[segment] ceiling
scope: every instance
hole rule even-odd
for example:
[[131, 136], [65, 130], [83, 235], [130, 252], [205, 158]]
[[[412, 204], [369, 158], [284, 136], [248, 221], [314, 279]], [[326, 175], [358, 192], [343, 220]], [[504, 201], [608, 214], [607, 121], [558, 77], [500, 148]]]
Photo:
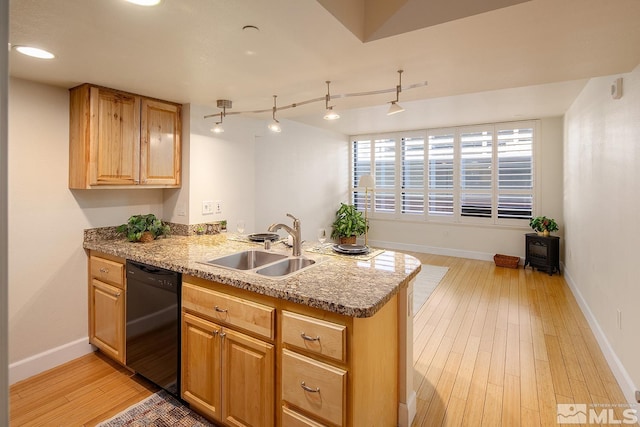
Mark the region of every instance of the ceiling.
[[[67, 88], [87, 82], [163, 99], [209, 107], [212, 113], [217, 113], [216, 99], [233, 100], [232, 112], [271, 109], [276, 94], [279, 107], [325, 96], [327, 89], [325, 81], [331, 80], [331, 95], [395, 88], [401, 68], [403, 87], [427, 81], [427, 86], [402, 91], [399, 102], [407, 111], [390, 117], [385, 114], [396, 93], [332, 99], [332, 103], [343, 117], [335, 122], [323, 121], [324, 101], [278, 111], [278, 118], [295, 120], [347, 134], [352, 134], [556, 115], [564, 113], [589, 77], [627, 73], [640, 64], [640, 0], [487, 0], [485, 7], [478, 9], [476, 0], [164, 0], [159, 6], [148, 9], [118, 0], [10, 0], [10, 41], [12, 45], [34, 45], [52, 51], [58, 57], [53, 60], [38, 60], [10, 52], [10, 75]], [[270, 112], [249, 116], [268, 119]], [[245, 25], [254, 25], [260, 30], [242, 30]]]

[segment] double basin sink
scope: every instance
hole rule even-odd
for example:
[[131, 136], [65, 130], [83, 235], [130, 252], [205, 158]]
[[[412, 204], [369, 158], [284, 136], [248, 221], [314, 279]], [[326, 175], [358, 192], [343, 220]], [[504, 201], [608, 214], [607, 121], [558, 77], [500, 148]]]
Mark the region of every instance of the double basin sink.
[[307, 258], [290, 256], [283, 254], [254, 249], [250, 249], [202, 262], [208, 265], [226, 268], [239, 271], [275, 278], [284, 278], [314, 265], [317, 261]]

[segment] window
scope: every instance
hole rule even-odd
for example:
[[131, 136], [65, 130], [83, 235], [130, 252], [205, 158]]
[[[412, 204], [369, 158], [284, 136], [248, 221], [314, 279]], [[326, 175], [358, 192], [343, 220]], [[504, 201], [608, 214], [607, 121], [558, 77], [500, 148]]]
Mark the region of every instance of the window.
[[364, 210], [364, 191], [356, 186], [361, 176], [370, 174], [376, 179], [372, 207], [372, 214], [379, 217], [386, 216], [410, 220], [433, 220], [461, 222], [481, 222], [497, 224], [506, 224], [530, 219], [533, 210], [534, 188], [533, 159], [537, 122], [529, 121], [422, 131], [377, 135], [352, 141], [352, 190], [353, 202], [359, 210]]

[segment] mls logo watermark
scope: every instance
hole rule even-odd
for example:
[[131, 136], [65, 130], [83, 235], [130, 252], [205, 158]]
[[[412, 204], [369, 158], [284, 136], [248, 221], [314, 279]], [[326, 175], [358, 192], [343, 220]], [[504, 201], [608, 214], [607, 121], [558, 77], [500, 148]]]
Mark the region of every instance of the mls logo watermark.
[[[557, 424], [609, 424], [613, 425], [618, 424], [635, 424], [638, 422], [637, 409], [631, 409], [629, 404], [615, 405], [617, 404], [596, 404], [592, 405], [582, 404], [557, 404]], [[614, 408], [624, 408], [620, 413], [614, 412]]]
[[587, 404], [557, 404], [557, 424], [587, 424]]

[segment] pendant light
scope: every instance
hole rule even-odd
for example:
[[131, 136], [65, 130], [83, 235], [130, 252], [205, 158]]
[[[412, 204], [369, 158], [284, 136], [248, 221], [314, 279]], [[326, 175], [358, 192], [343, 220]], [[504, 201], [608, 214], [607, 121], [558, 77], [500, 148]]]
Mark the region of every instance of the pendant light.
[[223, 119], [226, 115], [226, 108], [232, 108], [232, 101], [228, 100], [219, 99], [217, 102], [217, 107], [222, 108], [222, 112], [218, 114], [220, 114], [220, 121], [216, 122], [214, 126], [211, 130], [214, 133], [224, 133], [224, 128], [222, 127]]
[[402, 107], [398, 104], [399, 98], [399, 94], [401, 91], [401, 84], [402, 82], [401, 77], [403, 70], [398, 70], [399, 78], [399, 83], [396, 87], [396, 99], [393, 101], [391, 101], [391, 105], [388, 112], [387, 111], [387, 115], [391, 115], [399, 113], [404, 111], [404, 108]]
[[273, 95], [274, 100], [274, 104], [272, 110], [272, 121], [268, 126], [269, 130], [270, 130], [277, 133], [281, 132], [281, 128], [279, 122], [275, 117], [275, 112], [276, 114], [277, 108], [276, 101], [277, 95]]
[[330, 81], [326, 81], [327, 87], [327, 93], [325, 97], [325, 107], [326, 109], [324, 117], [325, 120], [335, 120], [341, 117], [339, 114], [333, 110], [333, 106], [329, 106], [330, 99], [331, 99], [329, 87], [330, 83]]

